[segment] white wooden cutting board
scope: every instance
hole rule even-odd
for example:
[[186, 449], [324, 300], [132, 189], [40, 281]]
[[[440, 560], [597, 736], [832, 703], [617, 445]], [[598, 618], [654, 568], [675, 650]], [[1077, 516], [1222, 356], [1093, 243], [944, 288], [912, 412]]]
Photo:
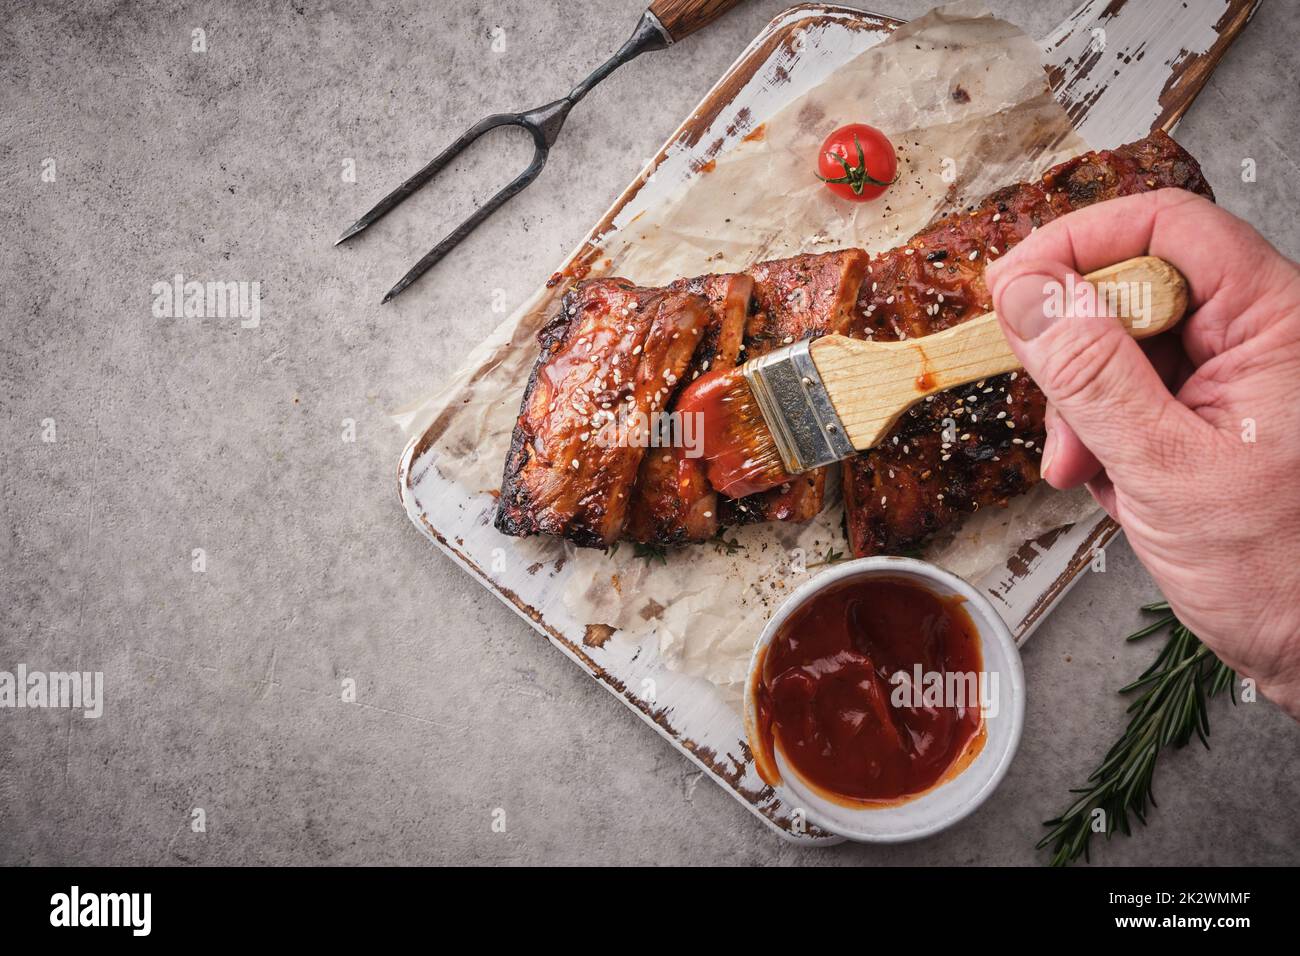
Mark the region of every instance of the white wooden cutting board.
[[[754, 770], [739, 716], [709, 683], [667, 670], [652, 643], [622, 640], [569, 615], [561, 596], [566, 577], [562, 562], [494, 561], [494, 554], [516, 546], [491, 526], [497, 500], [485, 493], [473, 495], [437, 474], [434, 426], [408, 444], [399, 467], [400, 496], [412, 521], [437, 545], [781, 835], [802, 842], [837, 843], [837, 837], [804, 825], [777, 790], [764, 785]], [[1042, 45], [1051, 86], [1085, 140], [1094, 148], [1108, 148], [1143, 137], [1155, 127], [1171, 129], [1190, 104], [1225, 50], [1249, 19], [1259, 0], [1092, 0], [1076, 10]], [[635, 201], [639, 209], [668, 197], [683, 178], [732, 145], [744, 128], [761, 123], [837, 68], [886, 37], [899, 21], [842, 7], [806, 3], [777, 16], [750, 45], [560, 269], [584, 261], [624, 207]], [[1005, 566], [979, 582], [1022, 643], [1091, 563], [1092, 554], [1116, 533], [1114, 523], [1102, 518], [1050, 533], [1022, 547]], [[543, 288], [534, 299], [539, 302], [550, 293]], [[743, 109], [749, 124], [736, 122]]]

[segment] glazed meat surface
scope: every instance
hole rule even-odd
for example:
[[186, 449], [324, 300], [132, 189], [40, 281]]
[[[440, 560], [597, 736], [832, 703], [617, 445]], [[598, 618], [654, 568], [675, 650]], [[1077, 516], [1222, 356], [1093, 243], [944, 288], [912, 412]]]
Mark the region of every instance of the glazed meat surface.
[[645, 451], [650, 418], [664, 407], [687, 368], [711, 316], [705, 299], [690, 293], [640, 288], [622, 279], [599, 279], [581, 283], [563, 297], [561, 311], [539, 333], [541, 352], [526, 390], [507, 460], [495, 525], [504, 533], [521, 536], [539, 533], [566, 537], [583, 546], [604, 547], [614, 542], [623, 530], [636, 476]]
[[[628, 538], [642, 543], [666, 546], [705, 541], [715, 536], [719, 526], [718, 496], [707, 481], [701, 457], [691, 457], [691, 450], [679, 441], [666, 447], [650, 448], [642, 460], [625, 533]], [[668, 290], [699, 295], [709, 304], [710, 320], [677, 390], [712, 369], [734, 367], [740, 354], [754, 281], [746, 274], [723, 274], [680, 280], [671, 284]], [[696, 444], [702, 437], [692, 423], [685, 424]]]
[[[870, 258], [862, 250], [848, 249], [825, 253], [803, 255], [756, 264], [748, 271], [754, 281], [754, 309], [746, 328], [743, 362], [805, 338], [846, 331], [850, 325], [858, 292]], [[795, 477], [790, 483], [763, 493], [721, 502], [724, 524], [744, 524], [765, 521], [805, 521], [815, 516], [823, 506], [826, 469], [818, 469]]]
[[[733, 366], [799, 340], [833, 332], [886, 341], [928, 335], [989, 311], [984, 269], [1038, 226], [1085, 205], [1135, 193], [1175, 186], [1214, 198], [1195, 161], [1162, 131], [1127, 146], [1080, 156], [1049, 170], [1041, 179], [1001, 189], [976, 206], [936, 221], [901, 247], [873, 257], [856, 248], [758, 263], [744, 273], [680, 279], [665, 289], [640, 288], [622, 278], [579, 282], [564, 298], [561, 311], [539, 334], [541, 353], [528, 384], [506, 464], [496, 524], [504, 533], [561, 535], [587, 547], [607, 547], [622, 535], [647, 544], [673, 545], [706, 540], [723, 524], [812, 519], [823, 505], [825, 470], [811, 472], [762, 494], [731, 501], [710, 490], [700, 463], [681, 447], [649, 447], [654, 415], [671, 407], [682, 384], [712, 369]], [[842, 465], [848, 538], [855, 556], [910, 553], [968, 513], [1006, 502], [1038, 482], [1045, 399], [1027, 377], [1013, 373], [938, 394], [908, 411], [880, 445]], [[597, 437], [617, 429], [626, 436], [640, 420], [648, 432], [642, 441], [602, 441]]]
[[[1026, 377], [1014, 373], [946, 392], [911, 409], [880, 446], [843, 463], [847, 532], [854, 556], [907, 553], [918, 549], [927, 538], [966, 514], [1024, 492], [1037, 481], [1043, 434], [1043, 396]], [[939, 220], [903, 246], [872, 258], [846, 333], [856, 337], [894, 340], [931, 334], [991, 310], [983, 269], [1040, 224], [1097, 201], [1167, 187], [1179, 187], [1214, 198], [1195, 161], [1164, 133], [1113, 150], [1084, 154], [1049, 170], [1041, 180], [1000, 189], [974, 209]]]

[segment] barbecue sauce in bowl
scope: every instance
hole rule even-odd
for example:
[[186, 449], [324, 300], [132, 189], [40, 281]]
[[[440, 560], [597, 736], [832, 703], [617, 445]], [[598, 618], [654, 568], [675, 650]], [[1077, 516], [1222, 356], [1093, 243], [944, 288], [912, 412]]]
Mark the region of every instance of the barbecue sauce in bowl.
[[[985, 736], [978, 695], [935, 692], [956, 683], [978, 692], [982, 660], [979, 634], [960, 596], [944, 597], [907, 578], [872, 576], [838, 582], [816, 592], [781, 624], [759, 661], [753, 690], [757, 721], [751, 740], [760, 774], [769, 785], [780, 783], [775, 757], [778, 746], [790, 770], [821, 796], [848, 806], [889, 806], [913, 799], [960, 772], [981, 751]], [[923, 680], [916, 686], [917, 667]]]

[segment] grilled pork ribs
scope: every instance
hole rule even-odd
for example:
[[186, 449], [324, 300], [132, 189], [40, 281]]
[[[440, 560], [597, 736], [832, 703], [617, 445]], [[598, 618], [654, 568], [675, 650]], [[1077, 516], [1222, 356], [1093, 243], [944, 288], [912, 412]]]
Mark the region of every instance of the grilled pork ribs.
[[601, 430], [624, 424], [631, 430], [645, 427], [652, 414], [665, 408], [687, 368], [709, 322], [708, 306], [700, 296], [638, 287], [623, 279], [599, 279], [580, 284], [563, 297], [561, 312], [544, 327], [539, 336], [542, 352], [529, 380], [506, 464], [496, 523], [502, 532], [522, 536], [538, 533], [567, 537], [585, 547], [607, 547], [621, 535], [645, 447], [636, 430], [621, 437]]
[[[585, 546], [606, 547], [623, 535], [644, 543], [675, 545], [706, 540], [723, 524], [810, 519], [823, 507], [825, 469], [799, 476], [786, 486], [742, 499], [730, 500], [710, 490], [698, 461], [679, 447], [605, 447], [591, 439], [599, 427], [670, 409], [681, 386], [709, 369], [733, 366], [799, 339], [833, 333], [886, 341], [931, 334], [990, 310], [983, 268], [1040, 225], [1086, 205], [1125, 195], [1174, 186], [1214, 198], [1196, 161], [1159, 130], [1143, 140], [1109, 151], [1090, 152], [1050, 169], [1040, 180], [1003, 188], [972, 209], [940, 219], [901, 246], [873, 257], [856, 248], [760, 263], [743, 273], [679, 280], [665, 289], [641, 289], [620, 278], [582, 281], [566, 294], [561, 311], [539, 334], [541, 353], [528, 384], [506, 465], [496, 525], [505, 534], [558, 534]], [[845, 522], [854, 556], [913, 552], [934, 534], [981, 507], [1004, 503], [1039, 481], [1044, 397], [1026, 376], [1013, 373], [935, 395], [909, 410], [880, 445], [843, 463]]]

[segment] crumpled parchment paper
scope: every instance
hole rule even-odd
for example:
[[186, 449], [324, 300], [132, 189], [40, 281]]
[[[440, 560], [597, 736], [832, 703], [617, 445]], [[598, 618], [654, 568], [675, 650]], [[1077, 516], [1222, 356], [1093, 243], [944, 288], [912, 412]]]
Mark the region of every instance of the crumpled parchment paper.
[[[993, 17], [977, 2], [957, 2], [906, 24], [762, 123], [741, 131], [710, 168], [694, 170], [669, 201], [630, 207], [585, 257], [593, 275], [623, 275], [643, 285], [663, 284], [681, 276], [738, 270], [760, 260], [855, 245], [876, 253], [900, 244], [935, 218], [975, 201], [1001, 186], [1027, 179], [1087, 148], [1049, 91], [1036, 43], [1013, 25]], [[805, 525], [773, 524], [727, 530], [724, 541], [673, 551], [664, 562], [635, 555], [629, 542], [609, 554], [576, 548], [559, 540], [542, 545], [567, 556], [565, 604], [578, 620], [617, 627], [624, 638], [654, 639], [668, 667], [706, 678], [734, 699], [761, 627], [786, 594], [827, 562], [847, 552], [837, 482], [831, 480], [823, 514]], [[429, 430], [435, 468], [477, 498], [497, 489], [522, 393], [537, 353], [536, 332], [556, 307], [564, 284], [540, 292], [479, 346], [446, 388], [396, 418], [409, 431]], [[1057, 493], [1043, 484], [1003, 509], [986, 509], [928, 548], [925, 557], [973, 581], [1002, 564], [1023, 542], [1096, 511], [1088, 495]], [[817, 148], [831, 129], [848, 122], [866, 122], [883, 130], [898, 149], [901, 177], [881, 199], [857, 205], [836, 200], [812, 175]]]

